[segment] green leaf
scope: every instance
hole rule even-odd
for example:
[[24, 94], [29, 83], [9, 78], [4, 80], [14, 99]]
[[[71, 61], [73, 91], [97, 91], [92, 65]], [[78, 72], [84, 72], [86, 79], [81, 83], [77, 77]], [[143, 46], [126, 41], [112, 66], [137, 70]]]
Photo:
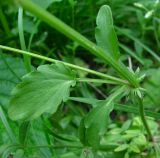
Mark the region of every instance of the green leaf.
[[52, 113], [56, 112], [56, 111], [58, 107], [62, 101], [66, 101], [68, 99], [70, 91], [70, 87], [75, 85], [76, 84], [75, 77], [75, 72], [74, 72], [68, 68], [67, 68], [62, 64], [59, 63], [55, 65], [43, 65], [38, 67], [37, 71], [32, 72], [22, 78], [22, 82], [16, 86], [17, 87], [13, 90], [9, 108], [8, 111], [9, 117], [13, 120], [30, 120], [34, 119], [38, 117], [45, 112]]
[[156, 52], [155, 52], [146, 45], [143, 43], [136, 37], [131, 34], [130, 31], [129, 31], [126, 29], [121, 29], [117, 27], [116, 28], [118, 32], [123, 34], [135, 42], [145, 50], [147, 51], [145, 52], [147, 52], [151, 55], [159, 62], [160, 62], [160, 58], [157, 54]]
[[[39, 118], [30, 122], [30, 130], [28, 131], [28, 135], [27, 140], [28, 142], [32, 142], [32, 145], [36, 147], [37, 146], [41, 145], [42, 144], [47, 146], [50, 145], [48, 138], [47, 140], [47, 135], [48, 135], [44, 129], [44, 123], [47, 124], [47, 122], [43, 122], [42, 118], [40, 116]], [[38, 150], [38, 154], [42, 156], [37, 156], [37, 158], [51, 158], [52, 156], [52, 152], [54, 149], [52, 149], [52, 151], [49, 148], [39, 148]]]
[[69, 152], [69, 153], [64, 154], [59, 157], [61, 158], [78, 158], [73, 152]]
[[146, 146], [147, 145], [147, 141], [145, 136], [142, 134], [140, 134], [140, 135], [134, 138], [133, 140], [134, 144], [135, 144], [140, 147], [142, 146]]
[[[2, 107], [1, 106], [0, 104], [0, 120], [1, 120], [3, 125], [5, 128], [5, 132], [7, 132], [7, 140], [9, 138], [14, 144], [16, 142], [16, 138], [14, 133], [8, 121], [4, 111]], [[0, 129], [1, 130], [1, 135], [3, 135], [4, 138], [4, 135], [2, 134], [2, 132], [3, 134], [2, 129]], [[1, 137], [0, 138], [2, 141]]]
[[147, 90], [148, 94], [148, 96], [147, 94], [144, 98], [144, 105], [147, 107], [153, 108], [154, 107], [158, 107], [160, 103], [160, 94], [159, 92], [160, 88], [160, 84], [159, 80], [160, 76], [160, 68], [158, 69], [150, 69], [146, 72], [147, 74], [147, 79], [145, 83], [144, 81], [143, 87]]
[[22, 61], [20, 58], [15, 58], [4, 54], [0, 52], [0, 104], [2, 104], [4, 106], [8, 105], [9, 101], [10, 94], [12, 90], [19, 82], [21, 77], [26, 73], [23, 62]]
[[107, 53], [108, 53], [116, 59], [120, 58], [119, 57], [118, 42], [118, 41], [114, 28], [113, 24], [112, 13], [110, 7], [106, 5], [105, 5], [101, 7], [98, 13], [96, 21], [97, 25], [97, 27], [95, 31], [95, 35], [98, 46], [102, 48], [106, 54]]
[[131, 151], [135, 153], [140, 153], [141, 152], [137, 145], [132, 143], [129, 145], [129, 151]]
[[[107, 127], [109, 123], [109, 115], [110, 113], [113, 109], [113, 103], [108, 102], [108, 100], [100, 103], [88, 113], [84, 119], [84, 127], [82, 128], [83, 123], [81, 125], [81, 140], [83, 140], [82, 143], [87, 142], [88, 145], [93, 147], [94, 148], [98, 148], [100, 143], [100, 137], [104, 135], [107, 129]], [[83, 122], [83, 120], [81, 121]], [[82, 131], [83, 130], [85, 131]]]
[[127, 149], [129, 146], [128, 144], [123, 144], [119, 146], [113, 151], [118, 152], [123, 151]]
[[26, 121], [26, 122], [21, 123], [19, 129], [19, 142], [23, 145], [25, 145], [27, 142], [27, 136], [30, 126], [30, 122]]

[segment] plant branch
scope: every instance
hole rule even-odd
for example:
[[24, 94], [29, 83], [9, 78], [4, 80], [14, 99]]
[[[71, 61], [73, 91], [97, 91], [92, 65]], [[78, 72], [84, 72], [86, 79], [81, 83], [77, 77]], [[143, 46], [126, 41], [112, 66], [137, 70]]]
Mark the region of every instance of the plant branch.
[[48, 12], [42, 8], [37, 5], [33, 3], [29, 0], [17, 0], [23, 8], [24, 8], [51, 26], [71, 39], [77, 42], [83, 47], [89, 51], [96, 56], [102, 59], [105, 63], [109, 63], [119, 74], [129, 81], [130, 84], [134, 87], [139, 87], [139, 82], [133, 73], [132, 73], [121, 63], [116, 60], [111, 56], [103, 51], [102, 49], [92, 42], [76, 31], [69, 26], [64, 23], [53, 15]]
[[119, 84], [117, 82], [109, 80], [98, 79], [86, 78], [76, 78], [77, 82], [81, 82], [94, 83], [101, 83], [104, 84], [102, 83], [111, 84]]
[[87, 72], [93, 74], [102, 78], [103, 78], [119, 83], [127, 85], [126, 84], [128, 85], [129, 83], [125, 80], [118, 78], [108, 75], [102, 73], [89, 69], [81, 67], [76, 65], [61, 61], [47, 57], [37, 54], [26, 51], [13, 48], [1, 45], [0, 44], [0, 48], [6, 50], [14, 52], [21, 54], [23, 54], [34, 57], [40, 59], [55, 63], [58, 62], [62, 63], [67, 66], [71, 68]]
[[149, 126], [146, 119], [145, 115], [143, 102], [142, 98], [141, 98], [137, 95], [139, 106], [139, 111], [142, 122], [145, 128], [148, 135], [150, 141], [151, 140], [153, 143], [154, 141], [154, 140]]

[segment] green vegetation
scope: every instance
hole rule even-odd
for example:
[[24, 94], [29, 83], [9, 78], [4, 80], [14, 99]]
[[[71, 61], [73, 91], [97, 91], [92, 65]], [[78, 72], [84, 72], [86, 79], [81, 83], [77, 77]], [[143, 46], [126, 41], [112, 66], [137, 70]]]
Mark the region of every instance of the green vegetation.
[[159, 82], [160, 74], [160, 4], [159, 0], [143, 0], [139, 1], [135, 0], [99, 0], [95, 2], [94, 0], [45, 0], [8, 0], [0, 2], [0, 96], [0, 157], [5, 158], [160, 158], [160, 130], [159, 125], [160, 113], [160, 80]]

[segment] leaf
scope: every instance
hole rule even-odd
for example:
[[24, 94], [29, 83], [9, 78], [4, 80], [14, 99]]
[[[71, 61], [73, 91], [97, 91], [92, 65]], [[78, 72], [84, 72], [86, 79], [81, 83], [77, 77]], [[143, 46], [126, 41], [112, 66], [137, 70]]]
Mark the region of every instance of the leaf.
[[122, 44], [119, 44], [120, 48], [121, 48], [128, 54], [134, 58], [140, 63], [144, 66], [144, 62], [138, 55], [134, 53], [135, 52], [126, 46]]
[[9, 100], [10, 94], [12, 90], [19, 82], [21, 77], [26, 73], [23, 62], [22, 61], [20, 58], [15, 58], [4, 54], [0, 52], [0, 104], [4, 105], [2, 106], [7, 106], [9, 102]]
[[131, 143], [129, 146], [129, 151], [131, 151], [135, 153], [140, 153], [141, 152], [137, 145]]
[[[80, 132], [81, 132], [80, 138], [83, 144], [84, 142], [86, 143], [94, 148], [98, 148], [99, 146], [100, 141], [100, 137], [105, 134], [109, 121], [109, 115], [110, 113], [113, 109], [113, 104], [109, 102], [108, 103], [108, 99], [107, 101], [102, 102], [99, 104], [94, 108], [85, 116], [84, 120], [82, 118], [82, 120]], [[82, 125], [84, 124], [84, 128]], [[82, 122], [84, 121], [84, 123]]]
[[98, 46], [102, 48], [106, 54], [107, 53], [108, 53], [116, 59], [120, 58], [119, 57], [118, 42], [118, 41], [114, 28], [113, 24], [112, 13], [110, 7], [106, 5], [105, 5], [101, 7], [98, 13], [96, 21], [97, 25], [97, 27], [95, 31], [95, 35]]
[[118, 152], [123, 151], [127, 149], [129, 146], [128, 144], [123, 144], [119, 146], [113, 151]]
[[70, 152], [68, 153], [66, 153], [60, 156], [60, 158], [79, 158], [74, 154], [76, 153]]
[[27, 136], [30, 126], [30, 122], [26, 121], [26, 122], [21, 123], [19, 129], [19, 142], [23, 145], [27, 144]]
[[8, 111], [9, 117], [13, 120], [30, 120], [34, 119], [38, 117], [45, 112], [52, 113], [56, 112], [56, 111], [58, 107], [62, 101], [66, 101], [68, 99], [70, 91], [70, 87], [75, 85], [76, 83], [75, 78], [75, 74], [71, 69], [67, 68], [62, 64], [59, 63], [55, 65], [43, 65], [38, 67], [37, 71], [32, 72], [22, 78], [22, 82], [16, 86], [17, 87], [13, 90], [9, 108]]
[[[50, 145], [49, 140], [47, 138], [47, 134], [45, 130], [44, 129], [44, 123], [45, 123], [47, 122], [43, 122], [42, 118], [40, 116], [38, 119], [31, 121], [30, 126], [30, 130], [28, 132], [28, 138], [27, 136], [28, 140], [26, 141], [31, 142], [32, 142], [32, 145], [36, 147], [37, 146], [41, 145], [42, 144], [47, 146]], [[47, 158], [51, 158], [52, 156], [52, 152], [54, 149], [52, 149], [52, 151], [49, 148], [40, 148], [37, 150], [37, 154], [42, 156], [37, 156], [37, 158], [41, 157], [44, 158], [44, 157]]]
[[159, 62], [160, 62], [160, 58], [157, 54], [156, 52], [155, 52], [146, 45], [143, 43], [137, 38], [130, 33], [131, 32], [126, 29], [121, 29], [117, 27], [116, 28], [118, 32], [123, 34], [135, 42], [145, 50], [147, 51], [145, 52], [147, 52], [151, 55]]
[[11, 156], [12, 153], [19, 148], [19, 146], [15, 144], [6, 144], [1, 146], [0, 147], [0, 157], [3, 158], [9, 158], [7, 157]]
[[96, 154], [91, 151], [92, 150], [87, 149], [83, 149], [81, 154], [80, 158], [95, 158], [96, 156], [94, 155]]
[[159, 80], [160, 76], [160, 69], [150, 69], [146, 72], [147, 74], [147, 79], [143, 86], [146, 89], [148, 93], [149, 94], [145, 96], [144, 99], [144, 105], [147, 107], [154, 108], [152, 107], [157, 107], [160, 103], [160, 94], [159, 92], [160, 88], [160, 84]]
[[[5, 131], [7, 134], [7, 139], [9, 139], [13, 142], [11, 143], [14, 143], [16, 142], [16, 138], [12, 129], [8, 121], [4, 111], [2, 107], [1, 106], [0, 104], [0, 120], [1, 120], [4, 127], [5, 127]], [[0, 129], [1, 133], [1, 136], [2, 134], [4, 139], [4, 134], [3, 136], [2, 132], [3, 134], [2, 129]], [[1, 137], [0, 139], [2, 140]], [[6, 144], [6, 141], [5, 142]]]

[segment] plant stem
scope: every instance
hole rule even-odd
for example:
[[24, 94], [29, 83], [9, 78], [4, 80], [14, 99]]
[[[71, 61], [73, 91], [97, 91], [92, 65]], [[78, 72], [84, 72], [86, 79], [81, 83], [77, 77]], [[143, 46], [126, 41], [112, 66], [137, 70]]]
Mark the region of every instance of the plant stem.
[[[77, 78], [75, 79], [79, 82], [84, 82], [91, 83], [89, 82], [94, 83], [103, 83], [112, 84], [116, 84], [118, 83], [110, 80], [107, 80], [97, 79], [87, 78]], [[122, 83], [121, 82], [121, 84], [122, 84]]]
[[[25, 51], [27, 50], [26, 47], [24, 36], [23, 25], [23, 10], [20, 6], [18, 13], [18, 27], [19, 37], [20, 41], [21, 49]], [[30, 72], [32, 70], [31, 65], [30, 57], [25, 55], [26, 54], [23, 54], [24, 64], [27, 71], [28, 72]]]
[[22, 148], [29, 148], [33, 149], [40, 148], [83, 148], [83, 146], [79, 145], [40, 145], [38, 146], [25, 146]]
[[33, 3], [29, 0], [18, 0], [18, 1], [23, 7], [24, 8], [29, 11], [54, 28], [68, 37], [73, 40], [77, 42], [86, 49], [90, 51], [93, 54], [100, 58], [104, 61], [108, 63], [122, 76], [129, 81], [130, 84], [134, 87], [139, 87], [139, 83], [137, 79], [134, 74], [133, 74], [121, 63], [120, 63], [108, 54], [103, 51], [102, 49], [92, 42], [76, 31], [69, 26], [64, 23], [54, 16], [48, 12], [37, 5]]
[[47, 61], [56, 63], [57, 62], [63, 63], [63, 64], [72, 68], [75, 69], [87, 72], [103, 78], [105, 78], [109, 80], [117, 82], [117, 83], [126, 84], [128, 85], [128, 82], [125, 80], [118, 78], [108, 75], [102, 73], [89, 69], [85, 68], [75, 65], [65, 62], [57, 60], [51, 58], [36, 54], [26, 51], [13, 48], [5, 46], [0, 45], [0, 48], [6, 50], [18, 53], [23, 54], [34, 57], [40, 59], [45, 60]]
[[140, 116], [143, 124], [145, 128], [148, 135], [150, 141], [151, 140], [153, 143], [154, 141], [154, 140], [149, 126], [146, 119], [145, 115], [143, 102], [142, 97], [141, 99], [138, 95], [137, 98], [138, 96], [139, 110]]

